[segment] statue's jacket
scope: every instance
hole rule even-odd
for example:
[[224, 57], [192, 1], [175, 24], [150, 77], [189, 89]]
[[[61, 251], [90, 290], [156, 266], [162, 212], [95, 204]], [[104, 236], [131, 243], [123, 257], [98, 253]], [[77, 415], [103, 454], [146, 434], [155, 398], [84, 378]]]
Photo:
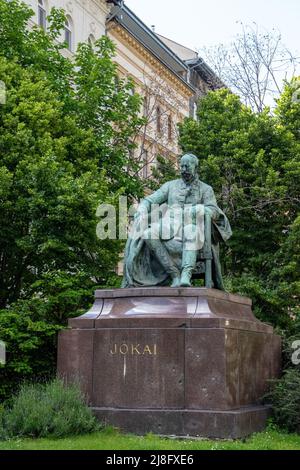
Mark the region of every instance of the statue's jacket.
[[[187, 185], [182, 179], [173, 180], [162, 185], [160, 189], [148, 196], [141, 202], [140, 207], [146, 206], [148, 211], [153, 204], [158, 205], [167, 204], [169, 207], [201, 204], [210, 209], [212, 214], [212, 241], [213, 263], [213, 275], [214, 287], [223, 289], [223, 285], [219, 257], [219, 242], [222, 241], [226, 242], [232, 234], [231, 228], [228, 220], [225, 214], [218, 206], [212, 187], [196, 178], [191, 185]], [[126, 245], [125, 255], [123, 287], [136, 286], [165, 285], [168, 281], [168, 276], [162, 269], [151, 255], [143, 238], [133, 239], [129, 238]]]
[[212, 187], [198, 179], [196, 179], [192, 185], [186, 185], [182, 179], [178, 179], [166, 183], [159, 189], [151, 195], [144, 199], [151, 204], [160, 204], [167, 203], [170, 207], [179, 205], [183, 207], [183, 206], [188, 204], [193, 205], [202, 204], [205, 206], [211, 208], [213, 223], [218, 232], [213, 234], [218, 237], [217, 241], [221, 239], [226, 242], [232, 234], [229, 222], [222, 210], [218, 207]]

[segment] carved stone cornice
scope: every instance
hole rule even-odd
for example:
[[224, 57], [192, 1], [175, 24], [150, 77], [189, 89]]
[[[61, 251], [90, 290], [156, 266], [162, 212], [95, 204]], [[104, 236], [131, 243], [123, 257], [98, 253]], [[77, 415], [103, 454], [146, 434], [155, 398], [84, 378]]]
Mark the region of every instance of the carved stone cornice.
[[189, 98], [194, 95], [193, 90], [182, 80], [166, 66], [161, 62], [153, 55], [139, 42], [129, 33], [120, 25], [114, 25], [114, 27], [109, 30], [111, 36], [115, 35], [118, 40], [139, 55], [148, 65], [152, 67], [159, 76], [163, 77], [173, 84], [175, 90], [187, 98]]
[[93, 16], [97, 18], [98, 12], [102, 10], [102, 11], [106, 16], [109, 12], [111, 7], [107, 4], [106, 0], [72, 0], [87, 11]]

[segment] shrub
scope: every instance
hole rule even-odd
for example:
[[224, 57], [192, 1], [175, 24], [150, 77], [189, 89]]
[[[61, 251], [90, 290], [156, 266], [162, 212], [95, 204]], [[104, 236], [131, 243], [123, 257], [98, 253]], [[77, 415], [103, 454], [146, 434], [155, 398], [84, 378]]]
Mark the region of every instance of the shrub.
[[17, 392], [21, 384], [35, 377], [35, 380], [46, 380], [55, 377], [56, 357], [56, 340], [57, 332], [63, 327], [58, 324], [51, 323], [50, 314], [47, 315], [48, 304], [42, 299], [31, 299], [29, 300], [20, 300], [7, 309], [0, 309], [0, 339], [6, 343], [7, 360], [6, 364], [0, 365], [0, 399], [4, 400], [10, 397]]
[[31, 384], [23, 385], [18, 394], [11, 399], [9, 408], [0, 413], [0, 438], [25, 437], [63, 437], [67, 436], [87, 433], [99, 430], [99, 424], [91, 411], [84, 402], [84, 397], [76, 384], [65, 386], [61, 380], [56, 379], [51, 382], [44, 384]]
[[35, 382], [48, 381], [55, 377], [57, 354], [57, 332], [66, 326], [68, 317], [82, 315], [92, 301], [93, 284], [84, 273], [79, 272], [73, 275], [61, 270], [50, 271], [32, 286], [32, 297], [27, 299], [20, 299], [5, 309], [0, 309], [0, 339], [6, 343], [7, 360], [5, 365], [0, 365], [0, 401], [7, 399], [17, 392], [22, 383], [34, 380]]
[[284, 373], [282, 378], [273, 382], [273, 386], [265, 398], [268, 402], [272, 403], [274, 416], [273, 417], [273, 422], [282, 428], [290, 432], [295, 432], [300, 434], [300, 370], [296, 368], [289, 368]]

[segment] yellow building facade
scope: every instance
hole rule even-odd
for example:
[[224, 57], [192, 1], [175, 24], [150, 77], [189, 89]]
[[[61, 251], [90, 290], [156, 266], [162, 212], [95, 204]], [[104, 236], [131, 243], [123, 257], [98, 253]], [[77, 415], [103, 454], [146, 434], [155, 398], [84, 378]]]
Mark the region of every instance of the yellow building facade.
[[175, 159], [180, 151], [178, 145], [177, 124], [190, 114], [190, 100], [194, 94], [193, 88], [163, 64], [142, 44], [118, 23], [112, 22], [108, 25], [107, 33], [116, 45], [116, 60], [121, 76], [133, 78], [135, 86], [135, 91], [143, 97], [142, 114], [147, 118], [147, 123], [141, 130], [136, 142], [137, 146], [136, 155], [142, 160], [143, 174], [146, 178], [151, 172], [151, 168], [156, 162], [156, 156], [160, 155]]
[[213, 72], [195, 52], [175, 42], [157, 34], [143, 23], [122, 1], [116, 1], [106, 22], [106, 33], [116, 46], [116, 55], [115, 60], [122, 77], [131, 77], [135, 86], [135, 91], [143, 97], [143, 115], [147, 118], [147, 123], [136, 138], [136, 146], [135, 157], [140, 160], [142, 174], [146, 178], [150, 177], [152, 167], [156, 165], [156, 159], [158, 155], [168, 158], [175, 162], [180, 152], [178, 141], [178, 123], [182, 122], [185, 117], [196, 117], [196, 103], [201, 95], [212, 89], [222, 86]]
[[122, 77], [131, 77], [134, 83], [135, 91], [142, 96], [143, 102], [141, 113], [147, 119], [147, 124], [141, 128], [135, 139], [136, 148], [134, 156], [139, 162], [141, 175], [146, 179], [151, 176], [152, 167], [156, 165], [156, 159], [159, 154], [176, 162], [180, 151], [178, 144], [178, 123], [188, 116], [195, 117], [196, 103], [200, 96], [210, 90], [221, 86], [213, 72], [195, 52], [169, 39], [157, 34], [145, 25], [126, 5], [123, 0], [24, 0], [35, 12], [31, 22], [47, 30], [47, 19], [52, 7], [62, 8], [66, 11], [67, 21], [62, 36], [68, 45], [62, 54], [72, 57], [79, 43], [89, 41], [93, 42], [103, 35], [107, 35], [115, 44], [116, 48], [115, 62]]

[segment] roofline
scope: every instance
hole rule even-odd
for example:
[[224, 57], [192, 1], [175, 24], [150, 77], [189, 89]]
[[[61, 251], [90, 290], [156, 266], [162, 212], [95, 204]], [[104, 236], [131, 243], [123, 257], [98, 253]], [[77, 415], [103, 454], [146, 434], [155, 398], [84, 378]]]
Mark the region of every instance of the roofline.
[[[135, 36], [127, 27], [122, 24], [121, 26], [133, 37], [142, 44], [144, 48], [157, 58], [168, 70], [172, 72], [173, 76], [174, 74], [178, 80], [179, 80], [194, 93], [195, 93], [196, 90], [194, 86], [188, 82], [176, 72], [167, 64], [160, 58], [156, 56], [154, 52], [140, 39]], [[189, 67], [187, 67], [187, 72], [189, 69]]]
[[186, 63], [188, 66], [195, 70], [196, 68], [200, 72], [202, 71], [208, 75], [211, 79], [215, 80], [217, 85], [219, 85], [219, 88], [228, 88], [228, 87], [218, 76], [204, 60], [203, 58], [199, 57], [198, 58], [192, 59], [187, 60]]
[[124, 1], [125, 0], [106, 0], [107, 3], [113, 3], [114, 5], [121, 6]]
[[122, 10], [126, 12], [143, 30], [149, 34], [154, 41], [163, 49], [179, 64], [187, 71], [188, 67], [184, 61], [179, 58], [177, 54], [176, 54], [162, 41], [158, 38], [157, 34], [152, 31], [136, 14], [125, 5], [123, 5]]
[[[196, 88], [184, 78], [180, 76], [177, 72], [160, 57], [142, 40], [122, 22], [122, 17], [121, 12], [126, 13], [136, 25], [140, 28], [167, 54], [187, 73], [192, 69], [198, 69], [199, 73], [203, 72], [211, 79], [215, 81], [219, 88], [227, 87], [222, 81], [201, 57], [196, 57], [192, 59], [185, 60], [181, 59], [178, 55], [159, 38], [157, 34], [152, 31], [135, 13], [124, 4], [124, 0], [107, 0], [108, 3], [113, 3], [114, 7], [112, 8], [110, 16], [106, 19], [108, 23], [114, 20], [118, 23], [148, 51], [179, 79], [182, 83], [194, 93], [196, 93]], [[198, 53], [178, 43], [175, 43], [196, 53]], [[171, 41], [176, 42], [167, 38]]]
[[[157, 33], [158, 36], [163, 37], [163, 38], [168, 40], [168, 41], [172, 42], [177, 45], [183, 47], [183, 48], [188, 50], [194, 53], [197, 57], [195, 57], [195, 59], [188, 59], [191, 60], [196, 60], [196, 59], [198, 56], [198, 52], [188, 47], [183, 44], [179, 43], [178, 42], [163, 35], [159, 33]], [[184, 61], [185, 63], [188, 61]]]
[[144, 48], [148, 51], [168, 69], [179, 80], [188, 88], [194, 93], [196, 92], [195, 87], [182, 77], [169, 65], [161, 58], [146, 44], [139, 38], [122, 22], [122, 18], [117, 17], [119, 16], [117, 15], [123, 11], [141, 28], [154, 40], [157, 45], [161, 48], [176, 61], [185, 72], [189, 72], [189, 67], [186, 62], [182, 60], [166, 45], [159, 39], [155, 33], [132, 12], [121, 0], [118, 5], [112, 9], [111, 14], [107, 19], [107, 24], [113, 20], [120, 24], [129, 34], [142, 44]]

